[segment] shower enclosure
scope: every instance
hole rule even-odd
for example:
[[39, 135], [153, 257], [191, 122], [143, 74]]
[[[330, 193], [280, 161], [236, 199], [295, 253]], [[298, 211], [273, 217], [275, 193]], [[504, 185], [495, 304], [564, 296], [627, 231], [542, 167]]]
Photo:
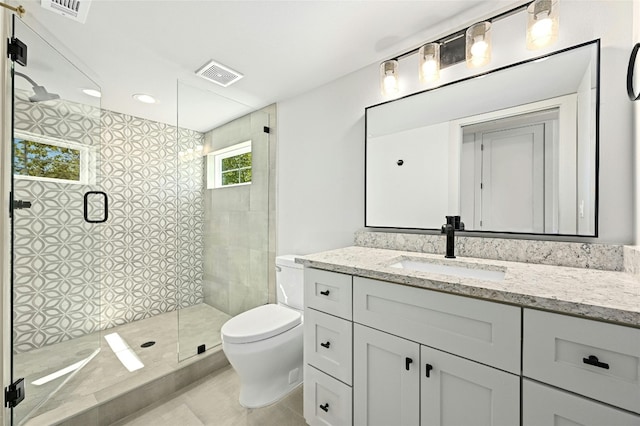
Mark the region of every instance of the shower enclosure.
[[[229, 317], [266, 302], [275, 293], [273, 208], [275, 147], [268, 132], [275, 110], [268, 108], [248, 114], [246, 106], [196, 84], [177, 83], [177, 126], [101, 109], [100, 99], [86, 95], [81, 89], [101, 90], [97, 85], [27, 25], [14, 16], [13, 37], [28, 46], [28, 61], [12, 61], [13, 78], [12, 285], [12, 346], [11, 379], [24, 385], [27, 397], [12, 409], [12, 424], [53, 423], [112, 401], [117, 393], [128, 392], [220, 349], [219, 329]], [[86, 424], [96, 424], [107, 416], [114, 419], [113, 407], [85, 416]], [[234, 145], [243, 145], [246, 152], [227, 156]], [[224, 174], [225, 184], [215, 184], [215, 173]], [[194, 119], [211, 116], [210, 126]]]

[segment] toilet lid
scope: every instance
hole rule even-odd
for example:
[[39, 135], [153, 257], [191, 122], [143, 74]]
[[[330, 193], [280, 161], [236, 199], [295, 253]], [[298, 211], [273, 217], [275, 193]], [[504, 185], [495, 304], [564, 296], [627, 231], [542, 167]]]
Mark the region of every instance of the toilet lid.
[[282, 333], [292, 328], [301, 323], [301, 314], [297, 311], [274, 304], [268, 304], [257, 307], [233, 317], [224, 324], [221, 329], [221, 333], [224, 341], [228, 343], [247, 343], [262, 340]]

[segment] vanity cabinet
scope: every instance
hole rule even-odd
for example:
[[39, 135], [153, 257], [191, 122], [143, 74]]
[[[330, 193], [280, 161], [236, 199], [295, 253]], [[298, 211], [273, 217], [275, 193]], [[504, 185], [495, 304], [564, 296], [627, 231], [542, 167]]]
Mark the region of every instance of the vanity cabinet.
[[352, 346], [353, 339], [352, 306], [352, 276], [321, 270], [305, 268], [304, 289], [305, 310], [304, 325], [304, 417], [309, 425], [340, 426], [352, 424], [352, 367], [353, 363]]
[[418, 425], [422, 426], [471, 425], [517, 425], [528, 426], [569, 425], [600, 426], [607, 425], [640, 426], [640, 329], [515, 306], [305, 267], [304, 372], [304, 416], [309, 425]]
[[520, 423], [520, 376], [477, 362], [478, 358], [519, 372], [520, 324], [520, 308], [450, 295], [368, 279], [354, 277], [354, 323], [354, 425], [459, 425], [463, 424], [484, 425], [515, 425]]

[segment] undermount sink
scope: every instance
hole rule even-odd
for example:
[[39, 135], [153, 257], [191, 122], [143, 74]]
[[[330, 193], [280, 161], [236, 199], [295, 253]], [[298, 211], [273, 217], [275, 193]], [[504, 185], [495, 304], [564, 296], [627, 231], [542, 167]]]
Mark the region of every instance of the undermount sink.
[[427, 272], [458, 277], [473, 278], [482, 280], [497, 281], [502, 281], [505, 276], [505, 270], [498, 267], [485, 265], [465, 263], [460, 262], [459, 264], [455, 265], [440, 263], [438, 261], [427, 259], [414, 260], [408, 259], [404, 259], [392, 264], [389, 267], [414, 271]]

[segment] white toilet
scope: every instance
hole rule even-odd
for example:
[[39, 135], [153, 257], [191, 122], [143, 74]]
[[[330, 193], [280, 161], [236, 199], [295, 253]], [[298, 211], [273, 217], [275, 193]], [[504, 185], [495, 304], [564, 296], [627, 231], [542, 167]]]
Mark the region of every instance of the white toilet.
[[276, 257], [276, 270], [277, 304], [269, 304], [260, 306], [240, 314], [227, 321], [221, 328], [222, 348], [229, 361], [239, 376], [241, 383], [239, 401], [242, 406], [249, 408], [263, 407], [277, 401], [301, 383], [303, 375], [303, 266], [294, 262], [295, 254]]

